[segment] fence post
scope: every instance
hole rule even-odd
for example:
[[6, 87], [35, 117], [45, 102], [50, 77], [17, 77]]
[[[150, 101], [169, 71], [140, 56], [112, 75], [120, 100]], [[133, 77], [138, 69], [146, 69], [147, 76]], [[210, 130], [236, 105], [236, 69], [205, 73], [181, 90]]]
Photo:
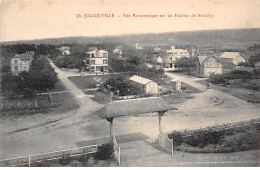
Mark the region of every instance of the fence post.
[[160, 131], [158, 137], [158, 143], [160, 149], [161, 140], [160, 137]]
[[173, 143], [173, 137], [172, 139], [172, 146], [171, 150], [172, 148], [171, 155], [173, 155], [174, 146]]
[[120, 153], [120, 147], [118, 147], [118, 162], [119, 166], [121, 163], [120, 156], [121, 158]]
[[35, 108], [39, 107], [38, 106], [38, 103], [36, 99], [34, 103]]
[[30, 156], [29, 154], [29, 159], [28, 164], [29, 162], [29, 168], [30, 166], [30, 161], [31, 163], [30, 159], [31, 161]]

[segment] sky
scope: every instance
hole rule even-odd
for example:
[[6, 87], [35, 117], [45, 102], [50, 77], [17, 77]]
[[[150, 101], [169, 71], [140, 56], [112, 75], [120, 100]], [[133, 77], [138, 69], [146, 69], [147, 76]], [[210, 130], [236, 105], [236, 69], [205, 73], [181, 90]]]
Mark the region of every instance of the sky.
[[[180, 31], [206, 30], [223, 29], [252, 28], [260, 28], [260, 0], [166, 0], [144, 0], [140, 2], [140, 0], [48, 0], [0, 0], [0, 42], [8, 41], [37, 39], [76, 36], [92, 36], [115, 35], [138, 33], [156, 33]], [[115, 14], [114, 18], [99, 17], [95, 18], [84, 18], [84, 14]], [[153, 18], [149, 17], [147, 18], [133, 17], [133, 14], [140, 15], [158, 15]], [[190, 17], [175, 17], [175, 15], [187, 15]], [[198, 14], [207, 16], [205, 17], [198, 17]], [[124, 17], [124, 14], [131, 16], [129, 17]], [[196, 17], [191, 18], [192, 14]]]

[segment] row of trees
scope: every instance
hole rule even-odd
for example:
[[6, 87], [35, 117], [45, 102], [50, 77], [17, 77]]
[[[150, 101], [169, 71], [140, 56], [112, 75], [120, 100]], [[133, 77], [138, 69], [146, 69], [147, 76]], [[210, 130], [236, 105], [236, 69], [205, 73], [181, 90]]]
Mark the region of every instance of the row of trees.
[[37, 92], [46, 92], [48, 88], [49, 89], [50, 89], [54, 88], [57, 81], [57, 74], [51, 66], [46, 56], [40, 56], [34, 59], [33, 59], [29, 72], [25, 71], [19, 73], [18, 76], [13, 76], [11, 72], [7, 69], [3, 70], [1, 78], [1, 93], [5, 96], [11, 97], [15, 97], [19, 95], [27, 96], [31, 96], [35, 94]]
[[250, 57], [248, 61], [245, 63], [241, 62], [243, 63], [238, 63], [239, 66], [243, 66], [252, 67], [254, 68], [254, 64], [259, 61], [260, 61], [260, 53], [259, 53], [255, 55]]

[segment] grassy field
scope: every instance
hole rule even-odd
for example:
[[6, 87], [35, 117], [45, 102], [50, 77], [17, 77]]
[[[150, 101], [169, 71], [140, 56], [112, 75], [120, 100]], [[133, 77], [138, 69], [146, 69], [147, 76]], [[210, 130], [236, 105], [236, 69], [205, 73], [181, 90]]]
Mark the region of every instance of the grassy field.
[[77, 76], [69, 77], [69, 80], [73, 82], [78, 88], [83, 89], [93, 88], [97, 87], [96, 85], [100, 82], [105, 82], [109, 77], [109, 75], [99, 75], [95, 76], [82, 76], [84, 77]]
[[91, 97], [91, 99], [101, 104], [104, 104], [105, 105], [109, 103], [110, 102], [110, 98], [109, 95], [101, 91], [89, 91], [84, 93], [87, 95], [93, 95], [93, 97]]
[[[212, 84], [211, 87], [213, 89], [221, 91], [225, 93], [227, 93], [240, 99], [244, 100], [248, 102], [255, 103], [260, 103], [260, 91], [255, 91], [243, 88], [241, 88], [230, 86], [221, 86]], [[205, 85], [207, 84], [206, 80], [201, 80], [203, 81], [197, 81], [197, 82], [202, 84]]]
[[68, 92], [63, 92], [65, 93], [53, 94], [52, 93], [53, 101], [53, 107], [52, 105], [48, 95], [45, 95], [35, 96], [31, 98], [26, 98], [6, 99], [1, 99], [2, 106], [1, 104], [2, 109], [0, 111], [0, 115], [8, 115], [12, 114], [20, 115], [38, 113], [44, 113], [52, 111], [55, 111], [64, 112], [72, 110], [78, 108], [79, 106], [73, 98], [71, 94]]

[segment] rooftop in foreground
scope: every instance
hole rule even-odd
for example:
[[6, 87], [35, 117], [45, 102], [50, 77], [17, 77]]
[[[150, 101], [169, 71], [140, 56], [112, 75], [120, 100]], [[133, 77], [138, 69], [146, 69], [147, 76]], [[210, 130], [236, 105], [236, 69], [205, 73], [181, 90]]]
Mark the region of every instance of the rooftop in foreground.
[[162, 111], [177, 110], [177, 109], [169, 104], [161, 98], [155, 97], [148, 97], [150, 98], [146, 98], [132, 99], [126, 100], [114, 101], [110, 103], [94, 113], [95, 114], [96, 114], [101, 118], [117, 117], [124, 116], [136, 115], [141, 114], [157, 112]]

